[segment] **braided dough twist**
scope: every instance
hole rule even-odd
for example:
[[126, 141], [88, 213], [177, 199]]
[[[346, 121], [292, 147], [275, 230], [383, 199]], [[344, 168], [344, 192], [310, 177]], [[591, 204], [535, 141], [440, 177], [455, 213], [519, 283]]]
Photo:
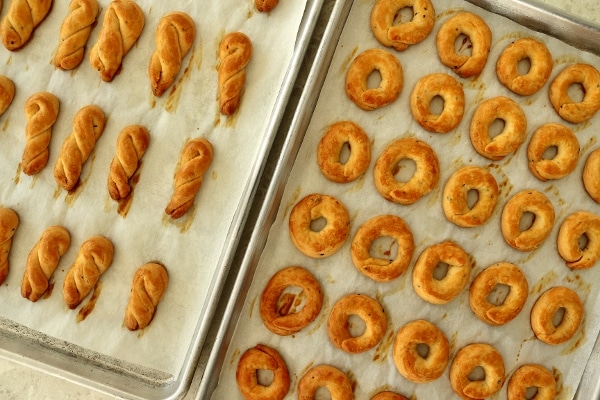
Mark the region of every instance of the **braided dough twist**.
[[111, 162], [108, 180], [108, 190], [110, 197], [114, 200], [118, 200], [128, 197], [132, 188], [129, 181], [139, 167], [142, 158], [148, 148], [150, 136], [146, 128], [140, 125], [132, 125], [124, 128], [117, 138], [116, 155]]
[[12, 0], [7, 13], [0, 23], [0, 36], [4, 45], [8, 50], [13, 51], [20, 49], [30, 40], [34, 30], [48, 14], [52, 4], [52, 0]]
[[42, 297], [49, 287], [49, 281], [56, 269], [61, 258], [66, 252], [70, 246], [70, 235], [67, 229], [61, 226], [51, 226], [44, 231], [39, 240], [33, 247], [28, 256], [21, 286], [21, 293], [23, 297], [28, 299], [33, 302], [37, 301]]
[[250, 60], [252, 53], [252, 44], [249, 38], [245, 34], [238, 32], [233, 32], [224, 37], [220, 45], [219, 50], [220, 66], [218, 71], [220, 110], [223, 115], [232, 115], [236, 110], [240, 102], [241, 94], [246, 78], [246, 67]]
[[9, 271], [9, 263], [8, 258], [12, 243], [13, 236], [19, 224], [19, 218], [15, 211], [9, 208], [0, 207], [0, 284], [2, 284], [7, 276]]
[[90, 55], [90, 62], [93, 68], [98, 70], [103, 81], [111, 82], [121, 66], [122, 60], [138, 39], [144, 26], [144, 14], [142, 10], [134, 1], [128, 0], [113, 0], [108, 6], [99, 35], [98, 40], [91, 50]]
[[112, 262], [114, 251], [113, 243], [108, 239], [102, 236], [93, 236], [84, 242], [81, 246], [78, 254], [73, 264], [65, 277], [63, 288], [63, 293], [66, 304], [71, 309], [76, 308], [90, 292], [94, 288], [100, 277], [110, 266]]
[[156, 49], [151, 56], [148, 71], [153, 94], [159, 98], [173, 83], [180, 70], [181, 66], [182, 60], [189, 51], [195, 38], [195, 25], [193, 19], [188, 15], [182, 12], [171, 12], [163, 17], [159, 23], [156, 32]]
[[86, 45], [92, 30], [100, 13], [100, 9], [97, 0], [71, 0], [69, 7], [69, 12], [63, 21], [60, 29], [59, 38], [59, 44], [55, 55], [54, 62], [55, 67], [65, 70], [71, 70], [77, 67], [83, 59]]
[[25, 104], [25, 113], [27, 120], [27, 124], [25, 129], [26, 137], [26, 142], [21, 164], [25, 174], [32, 175], [39, 173], [47, 164], [49, 156], [49, 145], [52, 133], [52, 127], [57, 120], [60, 104], [58, 98], [51, 93], [47, 92], [38, 92], [29, 97]]
[[85, 163], [94, 147], [97, 140], [101, 135], [104, 129], [105, 121], [105, 117], [103, 111], [97, 106], [92, 105], [84, 107], [78, 111], [74, 118], [72, 132], [65, 140], [62, 146], [61, 151], [56, 163], [54, 171], [54, 176], [57, 183], [66, 190], [69, 191], [73, 189], [79, 180], [83, 164]]
[[12, 80], [7, 77], [3, 75], [0, 75], [0, 116], [4, 113], [8, 107], [12, 103], [15, 93], [15, 86]]
[[175, 175], [174, 182], [174, 192], [169, 203], [164, 211], [170, 215], [172, 219], [177, 219], [184, 215], [189, 209], [193, 205], [195, 197], [203, 181], [203, 176], [211, 164], [213, 156], [213, 148], [210, 142], [203, 138], [197, 138], [187, 142], [182, 152], [178, 169]]
[[153, 318], [158, 304], [167, 288], [168, 282], [168, 273], [164, 266], [158, 263], [152, 262], [143, 265], [135, 272], [131, 289], [130, 298], [125, 313], [125, 324], [129, 330], [133, 330], [142, 329], [149, 325]]
[[256, 10], [260, 12], [269, 12], [273, 10], [278, 4], [279, 0], [256, 0], [254, 1]]

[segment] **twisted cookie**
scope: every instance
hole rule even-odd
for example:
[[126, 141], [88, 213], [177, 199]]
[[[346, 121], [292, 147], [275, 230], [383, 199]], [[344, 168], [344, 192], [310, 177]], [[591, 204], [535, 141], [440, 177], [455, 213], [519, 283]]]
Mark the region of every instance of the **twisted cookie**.
[[4, 75], [0, 75], [0, 116], [4, 113], [13, 100], [15, 92], [15, 87], [13, 81]]
[[112, 262], [114, 250], [112, 242], [108, 239], [102, 236], [93, 236], [82, 244], [78, 254], [73, 264], [67, 273], [63, 286], [63, 293], [66, 304], [71, 309], [76, 308], [90, 292], [94, 288], [100, 277], [110, 266]]
[[60, 259], [66, 252], [70, 245], [70, 234], [63, 226], [51, 226], [44, 231], [38, 242], [34, 246], [27, 257], [26, 267], [21, 286], [21, 293], [23, 297], [35, 302], [40, 299], [47, 290], [49, 286], [49, 281], [57, 267]]
[[144, 26], [144, 14], [142, 10], [134, 1], [128, 0], [113, 0], [108, 6], [97, 42], [91, 49], [90, 58], [91, 65], [100, 72], [101, 79], [107, 82], [111, 82], [120, 68], [123, 59], [140, 35]]
[[220, 66], [218, 71], [220, 110], [223, 115], [232, 115], [236, 110], [239, 104], [243, 87], [245, 82], [246, 74], [245, 68], [249, 61], [252, 54], [252, 44], [249, 38], [245, 34], [238, 32], [234, 32], [227, 35], [221, 42], [219, 49]]
[[273, 10], [278, 4], [279, 0], [256, 0], [254, 1], [256, 10], [260, 12], [269, 12]]
[[148, 146], [150, 137], [146, 128], [140, 125], [134, 125], [123, 128], [117, 139], [116, 154], [111, 163], [108, 181], [108, 190], [110, 197], [114, 200], [119, 200], [127, 197], [131, 191], [129, 180], [139, 167], [142, 158]]
[[52, 4], [52, 0], [12, 0], [7, 13], [0, 24], [0, 36], [4, 45], [8, 50], [12, 51], [20, 49], [28, 42], [32, 35], [34, 30], [48, 14]]
[[71, 0], [69, 7], [69, 12], [63, 21], [60, 30], [59, 39], [59, 43], [54, 60], [54, 65], [58, 68], [65, 70], [71, 70], [78, 66], [83, 59], [86, 44], [92, 29], [100, 13], [100, 8], [96, 0]]
[[39, 173], [47, 164], [49, 156], [49, 145], [52, 133], [51, 129], [57, 119], [59, 110], [59, 100], [52, 93], [46, 92], [38, 92], [29, 97], [25, 104], [25, 114], [27, 118], [26, 133], [26, 143], [22, 158], [21, 165], [25, 174], [32, 175]]
[[54, 176], [57, 183], [66, 190], [69, 191], [73, 189], [79, 180], [83, 164], [86, 161], [94, 147], [97, 140], [101, 135], [103, 131], [105, 123], [105, 117], [103, 112], [99, 107], [91, 105], [80, 109], [74, 117], [73, 130], [70, 135], [66, 138], [62, 146], [61, 152], [57, 160], [54, 171]]
[[195, 27], [194, 22], [190, 16], [182, 12], [173, 12], [164, 16], [159, 23], [156, 32], [156, 49], [150, 59], [148, 70], [152, 90], [155, 96], [161, 96], [173, 83], [180, 70], [182, 60], [186, 55], [190, 49], [195, 38]]
[[19, 224], [19, 218], [15, 211], [9, 208], [4, 208], [0, 207], [0, 284], [3, 283], [9, 271], [9, 263], [8, 258], [12, 243], [13, 236]]
[[211, 143], [207, 140], [203, 138], [197, 138], [187, 142], [182, 153], [178, 169], [175, 175], [174, 184], [174, 192], [169, 203], [164, 211], [174, 219], [179, 218], [185, 214], [194, 203], [194, 199], [202, 183], [204, 174], [211, 164], [213, 155], [213, 149]]
[[161, 264], [155, 263], [147, 263], [140, 267], [134, 275], [129, 301], [125, 313], [125, 324], [129, 330], [143, 329], [150, 324], [156, 311], [158, 303], [166, 290], [168, 283], [168, 274], [165, 268]]

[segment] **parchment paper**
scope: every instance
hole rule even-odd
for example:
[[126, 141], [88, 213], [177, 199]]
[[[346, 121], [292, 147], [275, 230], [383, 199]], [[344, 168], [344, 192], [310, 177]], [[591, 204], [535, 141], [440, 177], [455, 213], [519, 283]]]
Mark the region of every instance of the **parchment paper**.
[[[13, 208], [20, 215], [20, 225], [15, 235], [10, 255], [11, 272], [0, 290], [2, 301], [1, 316], [52, 337], [132, 363], [177, 375], [190, 348], [197, 324], [207, 314], [206, 301], [215, 277], [226, 273], [220, 259], [231, 244], [226, 242], [234, 216], [246, 207], [241, 198], [257, 173], [257, 164], [267, 148], [267, 125], [292, 55], [306, 1], [284, 1], [270, 14], [255, 13], [252, 1], [240, 0], [160, 2], [140, 0], [139, 4], [145, 13], [145, 27], [137, 43], [125, 57], [120, 74], [110, 83], [104, 83], [89, 62], [89, 50], [96, 41], [109, 1], [101, 1], [102, 12], [89, 40], [84, 62], [73, 72], [57, 71], [52, 64], [60, 26], [68, 10], [68, 1], [57, 1], [26, 47], [15, 53], [0, 48], [0, 72], [15, 81], [16, 95], [12, 104], [0, 120], [1, 172], [0, 205]], [[160, 17], [173, 10], [185, 11], [195, 20], [197, 33], [193, 47], [184, 60], [177, 82], [160, 99], [152, 96], [147, 71], [149, 59], [155, 48], [155, 32]], [[94, 235], [105, 235], [115, 244], [115, 256], [111, 267], [101, 278], [101, 292], [93, 310], [83, 322], [76, 322], [78, 311], [66, 308], [62, 294], [63, 279], [84, 241]], [[87, 104], [97, 104], [107, 115], [106, 126], [82, 172], [80, 188], [69, 195], [54, 182], [53, 170], [63, 142], [71, 131], [74, 113]], [[64, 225], [71, 232], [71, 247], [62, 258], [53, 278], [54, 289], [50, 297], [33, 304], [20, 296], [20, 286], [28, 253], [47, 226]], [[51, 91], [61, 100], [59, 118], [53, 129], [49, 163], [39, 175], [29, 178], [19, 167], [25, 143], [24, 102], [36, 91]], [[115, 154], [116, 139], [123, 126], [141, 124], [147, 127], [151, 136], [149, 148], [144, 156], [128, 213], [121, 215], [107, 191], [109, 165]], [[239, 111], [231, 118], [221, 117], [218, 110], [217, 87], [218, 45], [225, 34], [235, 30], [245, 32], [253, 41], [253, 56], [247, 68], [247, 81]], [[184, 142], [198, 136], [206, 137], [214, 146], [214, 158], [192, 208], [185, 217], [173, 223], [164, 211], [173, 191], [173, 179]], [[140, 332], [129, 332], [122, 324], [134, 271], [148, 261], [160, 261], [169, 270], [169, 285], [150, 327]]]
[[[597, 147], [596, 130], [600, 115], [585, 123], [576, 125], [566, 123], [553, 111], [548, 99], [548, 82], [538, 93], [526, 98], [514, 95], [497, 81], [494, 64], [502, 50], [518, 37], [535, 37], [546, 43], [556, 61], [551, 80], [568, 64], [586, 62], [599, 67], [600, 59], [580, 52], [552, 38], [528, 30], [500, 16], [494, 15], [463, 1], [435, 1], [437, 20], [433, 33], [423, 42], [400, 53], [393, 51], [404, 67], [404, 87], [399, 99], [389, 106], [370, 112], [362, 111], [346, 97], [344, 89], [345, 74], [353, 57], [370, 48], [383, 48], [374, 38], [369, 27], [369, 17], [374, 1], [358, 0], [354, 4], [339, 42], [315, 111], [285, 189], [276, 221], [272, 227], [229, 350], [214, 399], [241, 398], [235, 387], [235, 369], [241, 353], [259, 343], [270, 345], [279, 351], [289, 367], [292, 382], [287, 398], [296, 398], [298, 381], [309, 368], [318, 364], [330, 364], [346, 372], [354, 383], [356, 399], [367, 399], [382, 390], [393, 390], [413, 399], [456, 398], [449, 383], [449, 364], [442, 376], [432, 383], [414, 384], [398, 374], [392, 359], [393, 342], [398, 329], [414, 319], [425, 319], [439, 325], [451, 343], [451, 359], [459, 349], [472, 342], [488, 342], [500, 350], [505, 363], [507, 379], [523, 363], [539, 363], [553, 371], [558, 381], [559, 399], [571, 399], [574, 395], [600, 327], [596, 310], [599, 304], [599, 266], [579, 272], [569, 270], [556, 251], [556, 239], [559, 226], [566, 216], [580, 208], [598, 213], [600, 209], [584, 191], [581, 176], [584, 161], [593, 148]], [[317, 260], [305, 256], [293, 246], [288, 234], [288, 217], [294, 204], [310, 192], [336, 196], [350, 211], [352, 237], [362, 223], [377, 215], [394, 214], [403, 218], [412, 229], [416, 246], [410, 268], [404, 275], [390, 283], [377, 283], [363, 276], [353, 265], [350, 255], [351, 236], [337, 254]], [[448, 305], [432, 305], [419, 298], [412, 287], [412, 266], [425, 247], [451, 238], [464, 248], [476, 261], [470, 278], [494, 263], [504, 261], [516, 263], [526, 273], [530, 290], [524, 309], [514, 320], [501, 327], [490, 327], [475, 316], [468, 304], [468, 288]], [[433, 72], [453, 73], [439, 62], [435, 45], [435, 33], [448, 17], [463, 9], [475, 12], [486, 20], [493, 32], [493, 43], [488, 62], [481, 77], [461, 80], [466, 94], [466, 109], [462, 123], [450, 134], [433, 134], [425, 131], [414, 121], [409, 108], [410, 93], [418, 78]], [[402, 137], [416, 137], [429, 143], [437, 153], [441, 164], [441, 179], [434, 191], [411, 206], [397, 205], [384, 200], [373, 185], [373, 168], [376, 159], [390, 142]], [[267, 330], [259, 316], [260, 295], [268, 280], [277, 271], [290, 265], [300, 265], [311, 271], [322, 284], [325, 299], [321, 313], [313, 323], [294, 336], [280, 337]], [[468, 131], [473, 111], [482, 100], [499, 95], [511, 97], [521, 105], [528, 118], [527, 139], [516, 153], [493, 163], [477, 154], [471, 145]], [[365, 353], [350, 355], [334, 347], [327, 335], [327, 318], [336, 301], [349, 293], [363, 293], [380, 301], [388, 315], [388, 329], [381, 344]], [[459, 228], [446, 220], [441, 205], [443, 188], [450, 175], [463, 164], [487, 167], [499, 183], [501, 194], [491, 219], [479, 228]], [[330, 124], [346, 119], [360, 123], [372, 141], [372, 163], [364, 177], [351, 184], [336, 184], [328, 181], [319, 171], [316, 159], [317, 144]], [[514, 194], [530, 187], [547, 195], [555, 207], [556, 223], [549, 238], [534, 252], [515, 251], [505, 243], [500, 233], [500, 217], [503, 205]], [[527, 167], [526, 149], [532, 132], [546, 122], [564, 123], [576, 133], [581, 147], [580, 160], [576, 170], [564, 179], [543, 183], [534, 178]], [[585, 316], [582, 326], [571, 340], [559, 346], [550, 346], [534, 338], [529, 321], [531, 307], [542, 292], [556, 285], [564, 285], [577, 291], [585, 303]], [[501, 391], [492, 398], [506, 398], [506, 382]]]

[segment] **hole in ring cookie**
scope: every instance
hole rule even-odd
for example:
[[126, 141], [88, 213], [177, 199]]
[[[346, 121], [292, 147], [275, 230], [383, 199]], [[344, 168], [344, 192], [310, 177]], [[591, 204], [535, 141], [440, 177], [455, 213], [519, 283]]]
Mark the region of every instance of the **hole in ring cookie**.
[[455, 41], [455, 50], [456, 54], [460, 54], [471, 58], [473, 46], [470, 37], [463, 33], [458, 35]]
[[398, 254], [398, 241], [390, 236], [382, 236], [375, 239], [372, 243], [370, 247], [369, 253], [371, 257], [381, 259], [387, 259], [391, 262], [397, 258]]
[[565, 315], [566, 309], [563, 307], [559, 307], [556, 311], [552, 319], [552, 324], [555, 328], [560, 326], [563, 321]]
[[402, 8], [395, 13], [393, 21], [393, 26], [402, 24], [407, 23], [413, 21], [414, 15], [414, 10], [412, 6], [408, 6]]
[[567, 92], [568, 98], [574, 103], [579, 103], [583, 101], [585, 96], [585, 90], [582, 84], [578, 82], [574, 82], [568, 87]]
[[528, 74], [531, 70], [531, 59], [528, 57], [524, 57], [517, 62], [517, 70], [520, 76], [524, 76]]
[[442, 261], [440, 261], [434, 270], [433, 274], [433, 278], [438, 281], [442, 281], [447, 275], [448, 274], [449, 264], [446, 263]]
[[397, 181], [405, 183], [409, 181], [414, 175], [417, 169], [415, 161], [411, 159], [407, 158], [403, 158], [393, 167], [392, 172], [393, 176]]
[[498, 283], [487, 296], [486, 300], [491, 304], [498, 306], [502, 305], [505, 301], [507, 297], [510, 293], [510, 286], [504, 284]]
[[483, 381], [485, 380], [486, 374], [484, 368], [478, 365], [469, 373], [468, 378], [471, 382]]

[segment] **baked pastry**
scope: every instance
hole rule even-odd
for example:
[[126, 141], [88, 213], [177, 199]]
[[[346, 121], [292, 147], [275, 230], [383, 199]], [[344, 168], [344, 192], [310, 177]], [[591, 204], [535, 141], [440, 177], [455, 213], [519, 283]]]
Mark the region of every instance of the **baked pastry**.
[[254, 0], [256, 10], [260, 12], [269, 12], [273, 10], [278, 4], [279, 0]]
[[13, 236], [19, 224], [19, 218], [16, 212], [9, 208], [0, 207], [0, 285], [3, 283], [9, 272], [9, 263], [8, 258], [12, 245]]
[[[256, 346], [248, 349], [243, 353], [238, 362], [236, 370], [236, 381], [239, 391], [246, 400], [256, 400], [260, 399], [269, 400], [283, 400], [289, 391], [290, 385], [290, 376], [289, 371], [285, 362], [277, 350], [262, 344], [257, 344]], [[258, 370], [265, 370], [271, 372], [273, 377], [272, 382], [266, 386], [259, 381], [258, 374]]]
[[61, 226], [51, 226], [44, 231], [39, 240], [34, 246], [30, 252], [26, 262], [26, 266], [21, 285], [21, 295], [33, 302], [39, 300], [49, 288], [49, 281], [56, 269], [61, 258], [68, 250], [71, 242], [68, 230]]
[[71, 0], [68, 13], [61, 25], [59, 36], [59, 44], [55, 55], [54, 62], [55, 67], [65, 70], [71, 70], [77, 67], [83, 59], [87, 41], [100, 13], [100, 9], [97, 0]]
[[7, 77], [3, 75], [0, 75], [0, 116], [4, 113], [8, 107], [12, 103], [15, 93], [15, 86], [12, 80]]
[[113, 243], [108, 239], [102, 236], [93, 236], [84, 242], [81, 246], [78, 254], [73, 264], [66, 274], [63, 286], [63, 293], [66, 304], [71, 309], [75, 309], [94, 288], [100, 277], [110, 266], [112, 262], [114, 251]]
[[346, 373], [335, 367], [321, 364], [314, 366], [307, 371], [298, 382], [298, 400], [311, 400], [315, 399], [315, 395], [319, 388], [324, 387], [329, 391], [332, 399], [339, 400], [349, 400], [354, 399], [352, 382]]
[[202, 184], [204, 174], [210, 166], [213, 156], [213, 148], [211, 144], [207, 139], [201, 138], [196, 138], [187, 142], [183, 150], [180, 160], [179, 166], [174, 179], [174, 192], [169, 203], [164, 211], [170, 215], [172, 219], [177, 219], [184, 215], [189, 209], [193, 205], [195, 197]]
[[35, 1], [21, 0], [11, 0], [8, 11], [0, 23], [0, 36], [5, 47], [11, 51], [17, 50], [23, 47], [30, 39], [34, 30], [48, 14], [52, 5], [52, 0], [39, 0]]
[[107, 9], [99, 35], [98, 40], [91, 50], [90, 57], [90, 62], [93, 68], [98, 70], [103, 81], [111, 82], [121, 67], [122, 61], [139, 37], [144, 27], [145, 19], [142, 9], [132, 0], [112, 0]]
[[129, 181], [139, 167], [142, 158], [145, 152], [148, 147], [150, 136], [146, 128], [140, 125], [132, 125], [124, 128], [119, 135], [117, 139], [116, 154], [111, 163], [108, 180], [108, 190], [110, 197], [114, 200], [118, 200], [128, 197], [132, 189]]
[[142, 329], [149, 325], [155, 314], [159, 302], [163, 296], [167, 288], [169, 279], [167, 271], [163, 265], [155, 262], [150, 262], [139, 267], [134, 275], [128, 304], [125, 313], [124, 323], [129, 330], [133, 330]]
[[48, 92], [38, 92], [29, 97], [25, 104], [25, 114], [27, 119], [27, 123], [25, 128], [26, 138], [26, 143], [22, 158], [21, 165], [24, 173], [28, 175], [33, 175], [38, 173], [46, 166], [49, 156], [49, 146], [52, 133], [51, 129], [57, 119], [58, 115], [60, 102], [56, 96]]
[[156, 48], [151, 56], [148, 69], [148, 72], [153, 93], [156, 96], [160, 96], [172, 85], [180, 70], [181, 66], [182, 60], [190, 50], [195, 38], [195, 25], [193, 19], [185, 13], [181, 12], [171, 12], [163, 17], [159, 23], [156, 32]]
[[[422, 42], [432, 32], [436, 19], [434, 6], [430, 0], [378, 0], [373, 7], [370, 17], [370, 23], [371, 29], [375, 37], [382, 45], [393, 48], [399, 51], [405, 51], [409, 46]], [[413, 12], [413, 16], [408, 22], [400, 23], [395, 23], [398, 13], [405, 8], [410, 8]]]
[[220, 64], [218, 73], [220, 112], [225, 115], [231, 115], [237, 110], [240, 100], [246, 77], [246, 67], [250, 60], [252, 53], [252, 44], [250, 39], [244, 34], [240, 32], [232, 32], [224, 37], [220, 44], [219, 51]]
[[55, 165], [54, 176], [57, 183], [66, 190], [69, 191], [75, 187], [79, 180], [83, 164], [88, 158], [95, 145], [97, 140], [101, 135], [104, 129], [105, 121], [105, 117], [103, 111], [97, 106], [92, 105], [81, 108], [74, 117], [73, 126], [73, 130], [63, 143], [60, 154]]

